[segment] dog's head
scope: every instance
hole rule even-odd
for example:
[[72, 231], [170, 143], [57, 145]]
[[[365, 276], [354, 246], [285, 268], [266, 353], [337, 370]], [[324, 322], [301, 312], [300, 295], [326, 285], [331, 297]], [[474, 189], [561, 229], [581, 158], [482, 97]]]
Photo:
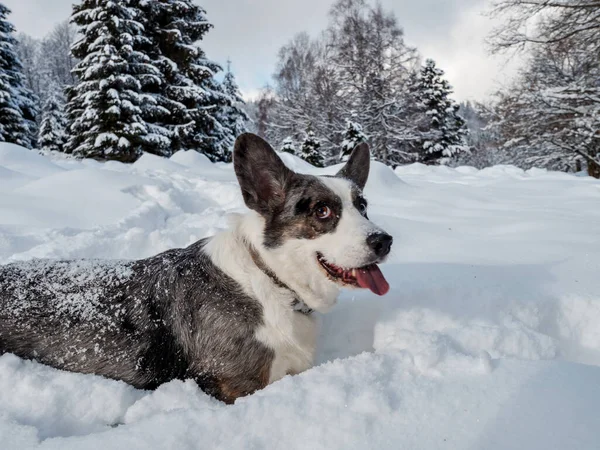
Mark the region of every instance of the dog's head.
[[[297, 290], [310, 293], [309, 297], [330, 296], [335, 289], [335, 297], [340, 286], [368, 288], [379, 296], [387, 293], [389, 286], [376, 264], [384, 261], [391, 249], [392, 237], [370, 221], [367, 214], [367, 202], [362, 193], [369, 174], [370, 156], [368, 145], [364, 144], [357, 146], [345, 166], [334, 176], [315, 176], [299, 174], [287, 168], [269, 144], [258, 136], [247, 133], [237, 139], [234, 152], [234, 167], [246, 205], [264, 219], [262, 253], [266, 254], [274, 272]], [[320, 309], [319, 305], [308, 305]]]

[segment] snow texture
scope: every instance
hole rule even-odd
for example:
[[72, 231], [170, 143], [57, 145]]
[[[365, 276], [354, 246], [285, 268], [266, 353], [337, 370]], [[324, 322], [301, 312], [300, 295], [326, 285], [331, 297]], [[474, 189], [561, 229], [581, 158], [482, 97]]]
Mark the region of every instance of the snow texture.
[[[600, 199], [599, 180], [536, 169], [524, 171], [509, 165], [485, 169], [434, 167], [417, 164], [391, 169], [375, 162], [366, 189], [370, 217], [395, 236], [392, 258], [382, 268], [391, 286], [390, 294], [380, 298], [363, 291], [344, 291], [331, 314], [320, 316], [321, 328], [316, 367], [300, 375], [287, 377], [229, 407], [203, 394], [192, 381], [172, 381], [149, 393], [100, 377], [63, 372], [7, 354], [0, 356], [0, 441], [5, 449], [141, 449], [190, 448], [233, 449], [307, 448], [316, 449], [592, 449], [600, 447], [600, 330], [600, 300], [599, 293], [600, 239], [600, 210], [589, 207]], [[231, 164], [213, 164], [196, 152], [178, 152], [168, 160], [147, 153], [133, 165], [69, 159], [54, 152], [44, 156], [4, 143], [0, 147], [0, 263], [46, 258], [85, 258], [136, 259], [186, 245], [226, 227], [228, 214], [245, 211]], [[289, 153], [281, 153], [286, 164], [299, 172], [332, 174], [341, 166], [317, 169]], [[126, 268], [113, 272], [127, 277]]]

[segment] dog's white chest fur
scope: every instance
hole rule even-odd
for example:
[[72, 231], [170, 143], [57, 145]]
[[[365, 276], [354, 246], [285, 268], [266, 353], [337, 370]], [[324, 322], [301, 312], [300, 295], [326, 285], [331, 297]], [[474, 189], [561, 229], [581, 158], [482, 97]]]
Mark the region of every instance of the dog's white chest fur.
[[312, 366], [315, 352], [317, 331], [316, 320], [313, 315], [307, 315], [293, 310], [290, 306], [295, 299], [287, 289], [277, 287], [262, 278], [254, 282], [256, 288], [263, 290], [264, 295], [262, 299], [264, 318], [264, 325], [259, 328], [256, 333], [256, 338], [261, 342], [274, 351], [275, 357], [271, 367], [269, 384], [289, 374], [297, 374], [306, 370]]
[[263, 225], [255, 214], [250, 213], [233, 222], [231, 229], [214, 236], [205, 249], [210, 255], [213, 262], [226, 273], [238, 282], [246, 293], [259, 301], [263, 309], [263, 324], [256, 330], [255, 337], [274, 352], [274, 359], [270, 371], [269, 384], [289, 374], [296, 374], [304, 371], [311, 367], [313, 363], [317, 334], [317, 322], [315, 316], [296, 311], [292, 306], [296, 297], [292, 291], [280, 286], [268, 275], [255, 264], [248, 250], [248, 245], [260, 246]]

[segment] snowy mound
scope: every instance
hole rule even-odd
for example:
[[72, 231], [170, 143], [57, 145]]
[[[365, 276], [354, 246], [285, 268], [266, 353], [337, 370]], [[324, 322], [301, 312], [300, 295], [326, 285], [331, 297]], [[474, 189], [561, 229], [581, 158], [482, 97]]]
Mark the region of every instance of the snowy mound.
[[376, 161], [372, 161], [370, 166], [369, 181], [366, 188], [366, 195], [376, 195], [387, 190], [391, 191], [404, 188], [406, 185], [394, 172], [390, 167]]
[[131, 166], [141, 171], [163, 170], [170, 171], [182, 171], [186, 169], [186, 166], [178, 163], [174, 160], [169, 160], [149, 153], [145, 153]]
[[321, 169], [316, 168], [310, 164], [298, 157], [289, 153], [285, 152], [278, 152], [279, 157], [283, 160], [284, 164], [290, 169], [299, 173], [314, 175], [317, 175]]
[[[62, 372], [7, 354], [0, 357], [0, 447], [10, 449], [122, 449], [207, 448], [416, 449], [597, 448], [600, 441], [600, 331], [599, 269], [600, 265], [600, 227], [600, 213], [589, 205], [599, 200], [600, 181], [540, 170], [523, 171], [509, 165], [485, 169], [432, 167], [415, 164], [393, 170], [374, 162], [366, 189], [370, 216], [396, 238], [391, 257], [382, 267], [391, 286], [390, 294], [380, 298], [364, 291], [344, 291], [332, 313], [323, 316], [316, 367], [298, 376], [290, 376], [228, 407], [204, 395], [192, 381], [172, 381], [153, 392], [139, 391], [123, 383], [86, 375]], [[179, 152], [168, 160], [147, 154], [133, 165], [66, 159], [58, 155], [44, 156], [4, 143], [0, 147], [0, 264], [36, 258], [143, 258], [170, 248], [186, 246], [227, 226], [227, 214], [246, 211], [230, 164], [213, 164], [196, 152]], [[317, 169], [289, 154], [281, 154], [286, 164], [298, 172], [334, 174], [341, 166]]]
[[172, 156], [171, 156], [170, 160], [179, 164], [185, 167], [200, 169], [207, 169], [211, 170], [214, 168], [211, 162], [208, 157], [195, 151], [187, 150], [189, 151], [182, 150], [177, 152]]
[[[197, 174], [206, 176], [215, 181], [235, 181], [236, 179], [232, 170], [232, 165], [223, 163], [213, 164], [206, 156], [195, 151], [187, 150], [189, 151], [179, 151], [169, 158], [171, 165], [176, 164], [180, 167], [188, 170]], [[169, 164], [165, 164], [161, 167], [164, 169]]]
[[[389, 166], [376, 161], [371, 161], [368, 181], [365, 190], [367, 196], [373, 195], [375, 196], [388, 190], [401, 189], [407, 186], [394, 172]], [[345, 164], [341, 163], [318, 170], [319, 174], [334, 175], [342, 169]]]
[[33, 151], [23, 154], [23, 148], [13, 144], [7, 143], [0, 143], [0, 167], [14, 171], [35, 178], [47, 176], [62, 171], [62, 169], [47, 158]]
[[0, 192], [4, 190], [9, 191], [26, 184], [34, 178], [18, 172], [12, 170], [2, 166], [0, 166], [0, 180], [2, 180], [2, 185], [0, 185]]

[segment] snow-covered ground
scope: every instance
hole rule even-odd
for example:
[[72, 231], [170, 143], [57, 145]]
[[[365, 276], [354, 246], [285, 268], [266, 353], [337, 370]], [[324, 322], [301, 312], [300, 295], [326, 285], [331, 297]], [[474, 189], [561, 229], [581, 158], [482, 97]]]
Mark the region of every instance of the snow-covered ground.
[[[367, 189], [371, 218], [395, 236], [393, 255], [383, 269], [392, 290], [382, 298], [363, 291], [344, 291], [335, 310], [323, 318], [316, 368], [282, 380], [230, 407], [205, 396], [192, 381], [167, 383], [154, 392], [138, 391], [122, 383], [96, 377], [62, 372], [7, 354], [0, 357], [0, 449], [196, 449], [298, 449], [599, 449], [600, 441], [600, 182], [591, 178], [504, 166], [485, 169], [408, 166], [395, 170], [374, 163]], [[245, 210], [230, 165], [214, 165], [198, 153], [180, 152], [167, 161], [147, 154], [132, 166], [42, 156], [11, 145], [0, 145], [0, 263], [35, 258], [138, 258], [187, 245], [226, 226], [226, 214]], [[318, 170], [285, 153], [286, 163], [296, 170], [319, 174]]]

